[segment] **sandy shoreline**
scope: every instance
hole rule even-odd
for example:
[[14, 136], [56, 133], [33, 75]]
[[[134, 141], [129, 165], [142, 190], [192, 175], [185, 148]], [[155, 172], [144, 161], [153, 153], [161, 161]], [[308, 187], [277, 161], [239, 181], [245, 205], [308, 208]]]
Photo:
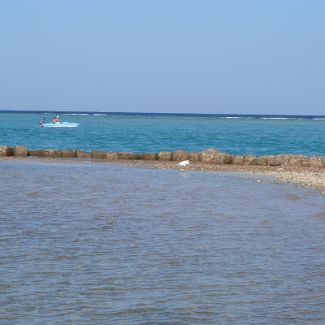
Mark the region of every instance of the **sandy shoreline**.
[[53, 163], [61, 162], [62, 163], [97, 163], [113, 165], [118, 165], [130, 167], [169, 169], [179, 169], [190, 171], [203, 171], [220, 172], [243, 173], [247, 173], [255, 175], [263, 175], [273, 177], [277, 182], [286, 183], [293, 183], [299, 186], [320, 190], [325, 195], [325, 169], [316, 167], [268, 166], [233, 165], [229, 164], [219, 165], [214, 163], [200, 162], [192, 162], [184, 168], [181, 168], [176, 161], [168, 161], [132, 160], [106, 160], [100, 159], [56, 158], [34, 157], [18, 157], [10, 156], [8, 157], [0, 157], [0, 161], [16, 160], [23, 161], [37, 161]]

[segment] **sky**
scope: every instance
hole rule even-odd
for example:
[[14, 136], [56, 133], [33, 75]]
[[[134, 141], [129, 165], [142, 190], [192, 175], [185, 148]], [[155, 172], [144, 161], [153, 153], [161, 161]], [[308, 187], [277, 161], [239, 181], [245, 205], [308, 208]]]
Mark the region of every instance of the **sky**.
[[161, 1], [145, 0], [57, 0], [53, 1], [35, 0], [0, 0], [0, 110], [60, 110], [134, 112], [261, 114], [325, 114], [325, 1], [321, 0], [236, 0], [165, 0]]

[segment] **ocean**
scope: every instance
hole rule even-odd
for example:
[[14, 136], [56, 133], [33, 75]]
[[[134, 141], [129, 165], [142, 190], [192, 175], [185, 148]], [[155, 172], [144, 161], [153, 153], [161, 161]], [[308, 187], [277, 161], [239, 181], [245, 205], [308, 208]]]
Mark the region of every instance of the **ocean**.
[[324, 324], [325, 320], [325, 213], [325, 198], [317, 191], [300, 188], [290, 184], [276, 184], [270, 178], [239, 174], [134, 168], [91, 162], [77, 163], [5, 160], [0, 162], [1, 181], [0, 186], [0, 324], [274, 324]]
[[[32, 159], [18, 160], [2, 159], [0, 166], [0, 324], [257, 324], [325, 324], [325, 199], [320, 192], [287, 184], [279, 184], [269, 177], [238, 173], [167, 170], [112, 165], [106, 162], [53, 160], [45, 161]], [[311, 155], [325, 155], [325, 118], [320, 116], [274, 116], [88, 113], [65, 112], [60, 114], [64, 121], [81, 123], [78, 128], [41, 128], [38, 121], [45, 116], [49, 121], [54, 114], [37, 112], [0, 112], [0, 145], [24, 145], [31, 149], [43, 148], [147, 152], [178, 150], [201, 151], [210, 147], [236, 154], [265, 155], [287, 153]]]
[[64, 121], [81, 123], [78, 128], [39, 128], [39, 122], [44, 116], [49, 122], [56, 113], [28, 112], [0, 112], [0, 145], [24, 145], [31, 149], [78, 149], [88, 151], [94, 150], [117, 151], [146, 152], [173, 151], [178, 149], [190, 151], [200, 151], [209, 148], [215, 148], [229, 153], [245, 155], [302, 154], [310, 156], [315, 155], [325, 155], [325, 116], [279, 116], [257, 115], [216, 115], [162, 114], [108, 113], [62, 112], [60, 115]]

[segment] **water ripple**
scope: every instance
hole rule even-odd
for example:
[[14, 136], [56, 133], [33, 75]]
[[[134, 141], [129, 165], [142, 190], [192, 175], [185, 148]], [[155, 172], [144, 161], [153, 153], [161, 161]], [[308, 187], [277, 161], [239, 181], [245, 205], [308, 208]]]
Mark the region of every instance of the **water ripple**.
[[1, 178], [0, 193], [0, 323], [53, 324], [57, 323], [178, 324], [320, 324], [325, 322], [324, 302], [325, 298], [325, 256], [323, 245], [325, 237], [323, 217], [325, 205], [323, 197], [316, 192], [287, 185], [273, 184], [266, 179], [259, 183], [252, 176], [192, 172], [183, 177], [179, 171], [166, 171], [107, 166], [102, 164], [70, 164], [3, 161], [0, 165]]

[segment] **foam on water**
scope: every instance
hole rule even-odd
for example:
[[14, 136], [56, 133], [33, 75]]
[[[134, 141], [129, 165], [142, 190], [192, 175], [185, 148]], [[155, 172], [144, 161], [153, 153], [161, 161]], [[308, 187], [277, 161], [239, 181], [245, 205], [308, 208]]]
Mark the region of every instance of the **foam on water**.
[[58, 123], [46, 123], [42, 125], [42, 127], [53, 128], [75, 128], [79, 126], [79, 123], [75, 123], [65, 122], [60, 123], [56, 122]]
[[325, 210], [324, 198], [317, 192], [298, 188], [292, 185], [273, 184], [270, 180], [237, 174], [190, 172], [115, 167], [104, 164], [79, 164], [0, 161], [0, 239], [1, 243], [0, 258], [0, 318], [3, 323], [40, 324], [64, 323], [173, 324], [319, 324], [325, 323], [325, 252], [323, 248], [325, 237], [325, 224], [322, 218]]

